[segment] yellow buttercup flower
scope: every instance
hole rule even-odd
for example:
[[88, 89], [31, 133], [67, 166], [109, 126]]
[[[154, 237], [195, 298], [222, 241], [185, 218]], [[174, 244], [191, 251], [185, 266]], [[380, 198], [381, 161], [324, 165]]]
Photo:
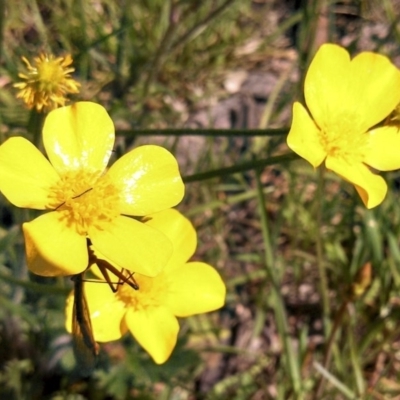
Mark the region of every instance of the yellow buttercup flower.
[[9, 138], [0, 148], [0, 190], [14, 206], [49, 211], [34, 220], [23, 224], [28, 267], [33, 273], [45, 276], [74, 275], [86, 270], [89, 260], [88, 245], [103, 255], [116, 266], [151, 276], [159, 274], [172, 253], [172, 244], [165, 235], [158, 230], [130, 216], [140, 217], [172, 207], [181, 201], [184, 193], [184, 186], [180, 176], [176, 159], [162, 147], [149, 145], [136, 148], [119, 159], [106, 172], [106, 167], [112, 152], [115, 137], [113, 123], [103, 107], [92, 102], [80, 102], [71, 106], [59, 108], [49, 113], [45, 121], [43, 131], [43, 141], [49, 160], [27, 140], [21, 137]]
[[27, 69], [27, 73], [20, 73], [19, 77], [25, 81], [13, 85], [20, 90], [16, 98], [22, 98], [29, 109], [36, 108], [37, 111], [51, 110], [65, 105], [66, 99], [66, 95], [70, 93], [78, 93], [80, 84], [69, 75], [75, 70], [71, 66], [73, 61], [71, 56], [59, 57], [43, 53], [38, 57], [34, 58], [33, 66], [24, 56], [22, 59], [26, 65]]
[[[225, 299], [226, 288], [221, 278], [215, 269], [209, 265], [202, 262], [187, 262], [196, 249], [196, 233], [191, 223], [176, 210], [170, 209], [153, 215], [146, 221], [146, 226], [152, 227], [164, 233], [173, 243], [174, 251], [168, 263], [160, 274], [153, 278], [148, 277], [135, 273], [134, 278], [140, 288], [136, 290], [125, 284], [120, 286], [114, 294], [107, 285], [96, 282], [85, 282], [85, 291], [95, 340], [99, 342], [106, 342], [118, 339], [129, 330], [141, 346], [149, 353], [156, 363], [161, 364], [167, 360], [175, 347], [179, 330], [179, 325], [176, 317], [186, 317], [215, 310], [223, 306]], [[73, 293], [67, 298], [66, 315], [66, 329], [71, 332], [72, 325]]]
[[387, 190], [387, 186], [383, 178], [371, 171], [369, 167], [382, 171], [388, 171], [400, 168], [400, 135], [396, 126], [388, 126], [376, 127], [377, 124], [383, 122], [400, 102], [400, 72], [385, 56], [369, 52], [361, 53], [351, 60], [347, 51], [339, 46], [325, 43], [317, 52], [307, 72], [304, 91], [305, 99], [309, 112], [299, 103], [295, 102], [293, 108], [293, 121], [287, 140], [289, 147], [316, 167], [324, 161], [327, 168], [333, 171], [354, 185], [365, 205], [369, 208], [377, 206], [384, 200]]

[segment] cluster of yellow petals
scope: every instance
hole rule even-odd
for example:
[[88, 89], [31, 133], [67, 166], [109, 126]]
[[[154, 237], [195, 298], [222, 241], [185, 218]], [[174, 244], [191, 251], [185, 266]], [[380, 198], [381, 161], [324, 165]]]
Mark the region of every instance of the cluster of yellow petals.
[[384, 123], [400, 102], [400, 71], [384, 56], [370, 52], [364, 52], [351, 59], [347, 51], [341, 47], [333, 44], [326, 44], [321, 46], [311, 63], [305, 79], [304, 95], [308, 110], [298, 102], [294, 103], [292, 124], [287, 140], [289, 147], [316, 167], [324, 161], [327, 168], [333, 171], [354, 185], [365, 205], [369, 208], [377, 206], [384, 200], [387, 190], [387, 186], [383, 178], [371, 171], [370, 167], [382, 171], [400, 169], [400, 138], [398, 127]]
[[[118, 286], [115, 293], [105, 284], [90, 282], [85, 283], [87, 303], [82, 288], [77, 294], [81, 298], [75, 304], [72, 293], [67, 303], [67, 328], [70, 332], [74, 327], [81, 332], [84, 347], [93, 357], [97, 350], [92, 339], [101, 342], [118, 339], [129, 330], [157, 363], [165, 363], [175, 346], [179, 330], [177, 318], [215, 310], [223, 306], [225, 299], [225, 285], [215, 269], [201, 262], [187, 262], [196, 249], [196, 232], [188, 220], [171, 208], [180, 202], [184, 193], [184, 187], [175, 158], [166, 150], [158, 146], [141, 146], [127, 153], [107, 168], [115, 138], [113, 123], [103, 107], [89, 102], [80, 102], [71, 106], [59, 108], [50, 112], [45, 121], [43, 132], [43, 142], [48, 159], [29, 141], [21, 137], [10, 138], [0, 146], [0, 190], [14, 206], [44, 210], [44, 214], [29, 222], [23, 223], [28, 269], [41, 276], [74, 275], [82, 279], [82, 274], [93, 262], [93, 253], [98, 263], [102, 260], [110, 265], [111, 271], [124, 271], [129, 278], [133, 275], [139, 287], [137, 291], [127, 283]], [[86, 322], [76, 319], [80, 303], [83, 311], [89, 316]], [[110, 272], [111, 279], [118, 281], [119, 277]], [[86, 372], [90, 373], [93, 363], [88, 363]]]
[[[177, 341], [179, 326], [177, 318], [214, 310], [223, 306], [225, 298], [225, 285], [215, 269], [201, 262], [187, 262], [196, 249], [196, 233], [189, 221], [171, 207], [179, 203], [184, 193], [184, 187], [175, 158], [164, 148], [149, 145], [136, 148], [118, 159], [107, 169], [115, 139], [113, 123], [103, 107], [92, 102], [80, 102], [71, 106], [58, 108], [50, 112], [45, 121], [43, 131], [43, 142], [48, 159], [29, 141], [21, 137], [12, 137], [0, 146], [0, 190], [15, 206], [46, 211], [34, 220], [23, 224], [28, 268], [34, 273], [44, 276], [73, 275], [82, 279], [82, 274], [93, 262], [93, 253], [98, 263], [102, 260], [110, 265], [110, 271], [123, 271], [134, 278], [139, 286], [137, 291], [127, 283], [118, 286], [115, 294], [107, 284], [85, 282], [87, 302], [83, 301], [84, 292], [79, 289], [80, 303], [88, 315], [87, 325], [71, 316], [79, 310], [71, 294], [67, 306], [67, 328], [79, 327], [87, 350], [96, 352], [95, 342], [87, 343], [93, 326], [93, 339], [102, 342], [118, 339], [129, 330], [158, 364], [168, 359]], [[111, 279], [120, 279], [110, 272]]]
[[27, 69], [27, 73], [19, 73], [19, 77], [25, 81], [14, 84], [14, 87], [20, 89], [16, 98], [22, 98], [29, 109], [35, 108], [38, 111], [48, 111], [65, 105], [66, 101], [66, 95], [70, 93], [79, 93], [80, 84], [72, 78], [70, 74], [75, 70], [71, 65], [73, 61], [70, 55], [63, 57], [55, 57], [54, 55], [43, 53], [39, 57], [35, 57], [32, 65], [24, 56], [22, 59], [26, 65]]
[[[179, 325], [177, 317], [186, 317], [197, 314], [213, 311], [223, 306], [225, 299], [226, 289], [222, 279], [214, 268], [202, 262], [189, 262], [196, 248], [197, 241], [195, 230], [189, 221], [176, 210], [170, 209], [150, 216], [146, 224], [164, 233], [173, 244], [173, 252], [170, 259], [163, 269], [156, 277], [150, 277], [135, 273], [134, 277], [140, 289], [136, 290], [126, 284], [120, 285], [116, 293], [112, 293], [108, 285], [90, 281], [85, 283], [85, 291], [95, 340], [101, 342], [116, 340], [129, 331], [158, 364], [164, 363], [170, 356], [176, 344], [179, 331]], [[66, 312], [66, 329], [72, 331], [72, 320], [74, 293], [71, 293], [67, 301]], [[112, 279], [118, 282], [118, 278], [112, 275]], [[91, 269], [96, 273], [96, 268]]]
[[117, 268], [123, 268], [149, 276], [155, 276], [161, 271], [172, 253], [172, 244], [164, 234], [140, 221], [140, 217], [172, 207], [180, 202], [185, 191], [176, 159], [165, 148], [149, 145], [139, 147], [127, 153], [107, 169], [115, 138], [113, 122], [103, 107], [92, 102], [79, 102], [71, 106], [58, 108], [49, 113], [45, 121], [43, 131], [43, 142], [48, 159], [27, 139], [20, 137], [10, 138], [0, 146], [0, 189], [10, 202], [19, 207], [48, 211], [32, 221], [23, 224], [28, 268], [34, 273], [43, 276], [74, 275], [83, 272], [89, 265], [88, 242]]

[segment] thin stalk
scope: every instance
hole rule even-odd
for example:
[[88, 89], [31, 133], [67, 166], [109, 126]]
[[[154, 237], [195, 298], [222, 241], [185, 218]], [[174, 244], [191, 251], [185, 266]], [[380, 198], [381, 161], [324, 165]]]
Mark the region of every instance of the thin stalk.
[[292, 73], [294, 68], [298, 64], [293, 62], [291, 66], [284, 71], [278, 80], [273, 90], [269, 96], [268, 101], [263, 111], [259, 125], [258, 125], [260, 129], [267, 129], [268, 126], [271, 119], [274, 106], [277, 100], [289, 78]]
[[[316, 361], [314, 361], [313, 364], [314, 368], [333, 384], [334, 386], [346, 396], [346, 398], [354, 400], [356, 399], [356, 397], [355, 393], [342, 383], [325, 369]], [[320, 400], [321, 398], [317, 399]]]
[[[203, 203], [193, 207], [184, 214], [189, 217], [205, 212], [207, 210], [213, 210], [218, 209], [224, 207], [228, 205], [232, 205], [249, 200], [257, 196], [257, 192], [253, 189], [249, 190], [246, 190], [235, 195], [231, 195], [227, 197], [223, 200], [213, 200], [208, 202], [204, 204]], [[271, 193], [271, 188], [264, 188], [264, 193]]]
[[329, 292], [323, 252], [323, 236], [321, 231], [323, 224], [323, 210], [324, 188], [324, 170], [322, 167], [318, 169], [317, 207], [317, 216], [316, 239], [317, 264], [320, 283], [320, 293], [322, 301], [323, 311], [323, 322], [325, 335], [325, 339], [328, 336], [330, 328], [330, 323], [329, 319], [330, 315], [330, 311]]
[[5, 274], [7, 273], [0, 272], [0, 280], [34, 292], [47, 295], [55, 295], [66, 296], [72, 290], [69, 288], [67, 288], [56, 285], [42, 284], [23, 279], [16, 278], [10, 274]]
[[32, 12], [32, 16], [40, 39], [41, 45], [41, 46], [44, 50], [48, 52], [50, 51], [49, 38], [47, 33], [47, 29], [42, 17], [39, 6], [37, 0], [34, 0], [30, 2], [30, 4]]
[[[333, 346], [335, 342], [336, 333], [338, 329], [341, 325], [344, 317], [346, 313], [347, 307], [351, 300], [348, 296], [343, 302], [336, 315], [331, 332], [330, 333], [329, 338], [325, 347], [325, 352], [324, 359], [322, 364], [323, 370], [328, 370], [332, 356]], [[314, 392], [313, 400], [320, 400], [324, 389], [325, 381], [325, 376], [322, 374]]]
[[214, 137], [219, 136], [225, 136], [229, 137], [234, 136], [283, 136], [288, 134], [290, 128], [261, 129], [205, 129], [181, 128], [177, 129], [173, 128], [147, 129], [135, 128], [133, 129], [121, 130], [117, 130], [116, 134], [120, 136], [136, 136], [140, 135], [147, 136], [206, 136]]
[[115, 58], [115, 70], [118, 80], [120, 80], [122, 75], [122, 68], [126, 46], [126, 42], [125, 38], [126, 34], [126, 29], [125, 29], [128, 24], [129, 19], [126, 10], [127, 5], [125, 0], [123, 0], [120, 5], [122, 12], [120, 23], [120, 27], [122, 31], [119, 36], [117, 43]]
[[103, 43], [107, 41], [111, 38], [115, 36], [116, 37], [120, 36], [124, 33], [127, 28], [125, 27], [121, 27], [114, 30], [110, 33], [100, 37], [92, 42], [88, 43], [84, 48], [82, 44], [74, 57], [75, 64], [79, 61], [81, 57], [86, 57], [87, 55], [86, 53], [91, 49], [98, 46]]
[[281, 155], [267, 158], [267, 159], [256, 160], [233, 166], [218, 169], [186, 176], [183, 177], [183, 181], [186, 183], [195, 182], [228, 175], [236, 173], [260, 168], [276, 164], [280, 164], [298, 159], [300, 157], [294, 153], [288, 153]]
[[[84, 0], [79, 0], [77, 3], [78, 14], [80, 26], [81, 33], [80, 38], [80, 43], [83, 48], [87, 48], [88, 46], [87, 25]], [[88, 80], [89, 63], [88, 52], [83, 52], [80, 57], [79, 62], [80, 75], [84, 80]]]
[[291, 341], [287, 321], [287, 316], [283, 297], [282, 297], [278, 283], [277, 271], [274, 266], [275, 262], [274, 257], [274, 251], [271, 241], [267, 211], [265, 206], [266, 202], [260, 177], [260, 171], [256, 170], [257, 193], [259, 209], [261, 220], [262, 232], [265, 251], [265, 265], [267, 276], [271, 281], [274, 300], [272, 303], [276, 319], [277, 327], [280, 336], [283, 342], [284, 349], [294, 392], [299, 400], [302, 398], [302, 390], [300, 368], [296, 350]]
[[354, 329], [356, 329], [355, 324], [353, 319], [351, 319], [348, 329], [349, 333], [348, 334], [350, 350], [350, 355], [355, 384], [356, 384], [357, 388], [358, 395], [362, 396], [365, 392], [365, 384], [362, 367], [360, 364], [360, 356], [355, 338], [354, 337]]
[[32, 141], [35, 146], [40, 149], [42, 148], [41, 134], [45, 117], [45, 113], [36, 111], [36, 110], [37, 109], [33, 108], [30, 113], [27, 129], [27, 130], [31, 135], [32, 133]]
[[4, 27], [5, 27], [5, 6], [6, 0], [0, 0], [0, 62], [2, 61], [3, 49]]
[[174, 35], [179, 26], [179, 21], [177, 21], [177, 14], [176, 7], [173, 1], [171, 0], [169, 1], [170, 13], [169, 24], [161, 41], [151, 64], [149, 68], [149, 73], [145, 82], [143, 92], [143, 99], [146, 99], [149, 93], [150, 87], [158, 73], [164, 59], [169, 53]]
[[212, 11], [202, 20], [196, 24], [186, 32], [182, 35], [173, 43], [171, 47], [171, 51], [175, 50], [189, 41], [193, 37], [203, 30], [211, 21], [221, 14], [224, 10], [228, 8], [228, 6], [235, 2], [237, 0], [228, 0], [219, 7]]
[[222, 13], [232, 3], [237, 0], [227, 0], [222, 5], [211, 12], [202, 20], [179, 37], [174, 41], [175, 35], [180, 25], [179, 14], [175, 3], [171, 0], [170, 1], [170, 22], [157, 50], [149, 69], [149, 73], [144, 84], [143, 97], [145, 100], [149, 93], [151, 85], [155, 79], [162, 65], [164, 58], [183, 45], [200, 32], [214, 19]]

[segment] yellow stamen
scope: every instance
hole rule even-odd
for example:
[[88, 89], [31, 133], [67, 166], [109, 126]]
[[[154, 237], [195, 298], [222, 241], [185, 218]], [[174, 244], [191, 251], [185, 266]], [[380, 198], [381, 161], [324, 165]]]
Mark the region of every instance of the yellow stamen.
[[145, 310], [149, 308], [155, 308], [165, 304], [167, 295], [168, 297], [168, 282], [164, 273], [162, 273], [155, 278], [151, 278], [141, 275], [135, 274], [135, 279], [139, 287], [139, 290], [133, 290], [132, 288], [125, 284], [118, 288], [117, 297], [129, 308], [139, 311], [140, 310]]
[[321, 128], [319, 135], [321, 143], [329, 157], [340, 159], [350, 164], [363, 162], [365, 151], [368, 145], [368, 133], [361, 133], [353, 119], [349, 118], [343, 118], [341, 120]]
[[68, 226], [74, 225], [77, 231], [82, 235], [86, 235], [89, 226], [95, 227], [99, 229], [105, 229], [110, 222], [119, 215], [119, 196], [116, 188], [106, 175], [101, 176], [97, 173], [90, 173], [86, 171], [78, 170], [65, 173], [54, 187], [50, 189], [49, 204], [49, 208], [60, 213], [60, 217], [67, 220]]

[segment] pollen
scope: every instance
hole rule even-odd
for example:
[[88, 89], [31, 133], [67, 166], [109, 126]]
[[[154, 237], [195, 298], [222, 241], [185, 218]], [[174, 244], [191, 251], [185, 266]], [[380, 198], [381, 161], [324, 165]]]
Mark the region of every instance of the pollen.
[[66, 172], [60, 179], [56, 185], [50, 189], [49, 202], [49, 209], [54, 210], [60, 213], [60, 219], [65, 220], [68, 226], [74, 226], [77, 232], [82, 235], [86, 236], [88, 232], [88, 227], [94, 227], [103, 231], [119, 214], [119, 196], [118, 191], [107, 176], [96, 173], [90, 173], [80, 170]]
[[135, 274], [135, 279], [140, 289], [136, 290], [125, 284], [118, 289], [117, 295], [120, 300], [125, 304], [126, 308], [131, 308], [137, 311], [145, 310], [159, 307], [165, 303], [168, 295], [168, 281], [165, 277], [165, 273], [161, 273], [155, 278], [151, 278], [143, 275]]

